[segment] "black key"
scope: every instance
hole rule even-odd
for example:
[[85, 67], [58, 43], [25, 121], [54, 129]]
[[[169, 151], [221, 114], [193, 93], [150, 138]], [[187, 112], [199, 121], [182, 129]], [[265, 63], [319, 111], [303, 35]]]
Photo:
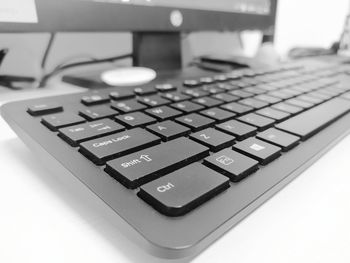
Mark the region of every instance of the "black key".
[[257, 134], [257, 138], [268, 142], [278, 146], [282, 148], [282, 151], [287, 151], [297, 145], [299, 141], [299, 137], [281, 131], [273, 128], [271, 128], [263, 132]]
[[247, 113], [254, 110], [252, 107], [247, 106], [234, 102], [220, 106], [220, 108], [222, 108], [226, 110], [228, 110], [240, 115], [241, 114]]
[[237, 102], [244, 105], [251, 107], [255, 109], [258, 109], [268, 106], [268, 103], [258, 100], [257, 100], [253, 98], [246, 98], [248, 99], [244, 99]]
[[52, 131], [56, 131], [60, 128], [61, 128], [81, 123], [85, 122], [85, 119], [75, 114], [69, 113], [61, 113], [57, 114], [45, 116], [41, 119], [41, 122]]
[[209, 77], [202, 77], [198, 80], [202, 83], [200, 84], [211, 84], [215, 82], [215, 80], [213, 78]]
[[247, 124], [235, 120], [231, 120], [224, 123], [215, 126], [217, 128], [222, 131], [230, 134], [235, 136], [236, 137], [240, 140], [246, 138], [255, 134], [257, 130], [257, 128]]
[[261, 109], [257, 111], [256, 110], [256, 115], [257, 114], [270, 118], [275, 119], [277, 121], [282, 121], [288, 118], [291, 114], [286, 112], [281, 111], [271, 108], [263, 108], [265, 109]]
[[335, 98], [317, 106], [300, 114], [281, 123], [276, 126], [277, 128], [299, 136], [304, 140], [310, 137], [338, 118], [347, 113], [350, 109], [350, 102], [346, 100], [339, 98]]
[[219, 100], [214, 99], [210, 97], [201, 97], [203, 98], [198, 98], [193, 100], [193, 102], [203, 105], [205, 107], [212, 107], [222, 104], [223, 102]]
[[235, 139], [235, 137], [229, 135], [216, 130], [212, 128], [209, 128], [204, 130], [194, 133], [190, 135], [190, 138], [210, 148], [211, 151], [215, 152], [232, 145]]
[[126, 90], [114, 91], [110, 93], [110, 97], [114, 100], [122, 100], [129, 99], [135, 97], [135, 95], [132, 90], [128, 89], [124, 89]]
[[224, 93], [219, 93], [221, 94], [216, 94], [212, 96], [213, 98], [224, 101], [225, 102], [231, 102], [236, 101], [240, 99], [241, 98], [233, 95], [232, 95]]
[[84, 105], [88, 106], [100, 104], [106, 103], [110, 101], [110, 100], [109, 96], [105, 95], [94, 94], [92, 95], [87, 95], [83, 97], [82, 97], [81, 101]]
[[180, 138], [172, 141], [148, 148], [108, 162], [107, 163], [105, 171], [128, 188], [135, 188], [145, 183], [155, 179], [167, 173], [180, 168], [192, 162], [202, 159], [210, 153], [208, 148], [186, 138]]
[[169, 83], [165, 83], [163, 84], [159, 84], [155, 86], [156, 90], [160, 91], [161, 92], [165, 92], [174, 91], [178, 88], [177, 87]]
[[238, 143], [233, 146], [233, 149], [238, 151], [252, 158], [256, 159], [263, 165], [264, 165], [279, 157], [280, 156], [281, 148], [265, 142], [258, 139], [253, 138], [249, 138], [239, 143]]
[[166, 93], [161, 95], [162, 97], [170, 100], [174, 102], [177, 102], [190, 99], [191, 97], [178, 92], [174, 92], [170, 93]]
[[194, 103], [189, 101], [182, 101], [184, 102], [180, 102], [172, 104], [170, 106], [186, 113], [190, 113], [196, 111], [198, 111], [204, 109], [204, 106], [197, 104]]
[[287, 104], [283, 102], [279, 103], [274, 105], [272, 105], [272, 108], [282, 111], [292, 114], [296, 114], [304, 110], [302, 109], [304, 108], [302, 108], [295, 106]]
[[258, 100], [263, 101], [269, 104], [274, 104], [279, 102], [282, 100], [279, 98], [274, 97], [264, 94], [260, 94], [262, 95], [259, 95], [255, 97], [254, 98]]
[[157, 93], [157, 90], [153, 87], [138, 87], [134, 89], [134, 93], [137, 95], [142, 96], [149, 95]]
[[299, 100], [295, 98], [287, 100], [286, 99], [285, 103], [295, 106], [305, 109], [306, 109], [310, 108], [314, 106], [314, 104], [309, 102]]
[[134, 129], [111, 135], [88, 141], [81, 143], [79, 151], [88, 158], [98, 165], [102, 165], [108, 160], [119, 157], [123, 155], [129, 154], [154, 145], [160, 143], [160, 138], [154, 135], [143, 129], [139, 128]]
[[53, 103], [39, 103], [41, 104], [37, 104], [29, 106], [27, 112], [33, 116], [38, 116], [55, 113], [63, 111], [63, 107], [60, 105]]
[[125, 113], [142, 110], [147, 108], [145, 105], [141, 104], [134, 100], [125, 100], [127, 101], [116, 102], [112, 102], [111, 106], [112, 108], [122, 112]]
[[139, 102], [140, 102], [147, 105], [151, 107], [155, 107], [163, 105], [170, 103], [170, 101], [161, 97], [157, 95], [155, 95], [153, 96], [143, 97], [139, 98]]
[[59, 129], [59, 136], [69, 143], [70, 145], [74, 146], [78, 146], [78, 144], [84, 141], [97, 138], [98, 137], [104, 136], [118, 132], [119, 132], [125, 129], [125, 127], [109, 119], [102, 119], [104, 120], [99, 120], [92, 122], [80, 124], [64, 128]]
[[166, 121], [159, 123], [148, 126], [146, 128], [153, 133], [154, 133], [159, 136], [165, 141], [171, 140], [176, 138], [182, 136], [188, 135], [191, 131], [189, 128], [174, 122], [170, 121]]
[[106, 118], [112, 117], [118, 114], [118, 112], [105, 105], [100, 105], [102, 106], [96, 106], [80, 110], [79, 113], [81, 116], [90, 121]]
[[149, 183], [141, 187], [137, 195], [161, 213], [170, 216], [178, 216], [183, 215], [217, 195], [230, 187], [228, 178], [200, 164], [194, 164], [167, 175], [155, 181]]
[[244, 155], [229, 149], [225, 149], [221, 151], [204, 159], [204, 164], [213, 169], [229, 177], [232, 181], [236, 182], [239, 181], [248, 175], [254, 172], [258, 169], [259, 162]]
[[121, 123], [129, 128], [142, 127], [156, 122], [156, 119], [153, 118], [141, 112], [132, 112], [134, 113], [129, 113], [124, 115], [120, 115], [115, 117], [115, 120]]
[[225, 121], [230, 119], [234, 117], [237, 114], [227, 111], [217, 108], [213, 108], [205, 110], [204, 110], [199, 113], [205, 116], [213, 119], [219, 122]]
[[234, 91], [230, 91], [229, 93], [235, 96], [237, 96], [241, 98], [246, 98], [254, 96], [254, 94], [240, 90], [232, 90]]
[[209, 93], [204, 91], [200, 89], [188, 89], [183, 91], [184, 94], [192, 97], [195, 98], [201, 97], [209, 95]]
[[191, 114], [176, 118], [176, 121], [190, 128], [194, 131], [195, 131], [206, 128], [215, 123], [215, 121], [211, 119], [205, 117], [194, 113], [195, 114]]
[[262, 116], [258, 115], [254, 113], [250, 113], [242, 116], [238, 118], [237, 119], [248, 124], [256, 127], [260, 130], [263, 130], [267, 128], [272, 126], [275, 122], [275, 120]]
[[199, 81], [195, 80], [184, 80], [183, 85], [190, 88], [195, 87], [201, 85], [201, 83]]
[[184, 114], [181, 112], [166, 106], [161, 106], [163, 107], [159, 107], [146, 110], [147, 113], [161, 121], [176, 117], [177, 116]]

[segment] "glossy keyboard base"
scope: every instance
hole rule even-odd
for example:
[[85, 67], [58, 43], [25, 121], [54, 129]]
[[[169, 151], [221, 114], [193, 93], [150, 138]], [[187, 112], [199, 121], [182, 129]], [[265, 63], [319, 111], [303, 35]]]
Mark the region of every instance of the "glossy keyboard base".
[[[137, 191], [128, 189], [104, 172], [102, 167], [96, 165], [78, 152], [77, 148], [73, 151], [71, 146], [41, 124], [39, 119], [25, 113], [29, 101], [5, 104], [0, 110], [4, 118], [18, 135], [39, 158], [59, 177], [63, 174], [73, 175], [83, 183], [121, 217], [125, 220], [141, 245], [151, 253], [163, 258], [180, 258], [198, 253], [204, 249], [297, 176], [350, 131], [350, 114], [345, 115], [321, 131], [261, 169], [237, 183], [230, 182], [230, 188], [223, 193], [214, 197], [208, 202], [181, 217], [168, 217], [160, 214], [136, 195]], [[81, 98], [81, 94], [45, 98], [45, 100], [64, 105], [65, 109], [76, 110], [71, 104]], [[44, 99], [37, 99], [30, 102], [43, 102]], [[68, 156], [67, 151], [72, 151]]]

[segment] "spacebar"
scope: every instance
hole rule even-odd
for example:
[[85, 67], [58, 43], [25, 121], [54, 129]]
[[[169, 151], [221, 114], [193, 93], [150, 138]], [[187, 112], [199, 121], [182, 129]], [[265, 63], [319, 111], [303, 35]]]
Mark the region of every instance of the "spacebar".
[[333, 121], [345, 114], [350, 110], [350, 101], [345, 100], [340, 98], [335, 98], [311, 109], [300, 114], [281, 123], [276, 126], [277, 128], [291, 133], [300, 136], [303, 141], [307, 139], [322, 129]]

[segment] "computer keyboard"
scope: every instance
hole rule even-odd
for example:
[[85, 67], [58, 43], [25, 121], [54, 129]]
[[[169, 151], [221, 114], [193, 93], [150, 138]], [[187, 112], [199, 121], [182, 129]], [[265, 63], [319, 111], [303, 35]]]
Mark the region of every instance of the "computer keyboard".
[[350, 102], [349, 67], [345, 65], [324, 64], [300, 62], [267, 68], [237, 70], [224, 74], [207, 76], [190, 79], [177, 79], [168, 82], [134, 88], [109, 88], [70, 95], [66, 95], [9, 103], [2, 106], [2, 115], [22, 139], [43, 159], [44, 163], [60, 173], [65, 172], [75, 176], [105, 202], [137, 232], [142, 240], [155, 254], [165, 257], [180, 257], [200, 251], [243, 218], [299, 174], [318, 157], [350, 130]]

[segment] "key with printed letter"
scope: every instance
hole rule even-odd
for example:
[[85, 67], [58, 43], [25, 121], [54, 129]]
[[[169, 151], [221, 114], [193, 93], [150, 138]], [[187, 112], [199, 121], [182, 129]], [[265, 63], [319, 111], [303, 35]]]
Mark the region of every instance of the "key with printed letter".
[[168, 216], [179, 216], [188, 212], [217, 195], [221, 192], [229, 188], [229, 179], [222, 175], [200, 164], [195, 163], [165, 176], [149, 183], [141, 187], [138, 196], [157, 210], [162, 213]]
[[135, 188], [151, 180], [153, 180], [167, 173], [180, 168], [187, 164], [203, 158], [209, 154], [209, 150], [208, 148], [186, 138], [180, 138], [169, 142], [154, 146], [120, 158], [108, 162], [105, 171], [128, 188]]
[[79, 151], [84, 155], [91, 160], [96, 164], [101, 165], [105, 163], [105, 161], [140, 150], [140, 149], [152, 146], [160, 142], [160, 138], [152, 134], [147, 131], [140, 128], [136, 128], [134, 129], [122, 132], [92, 140], [81, 143]]

